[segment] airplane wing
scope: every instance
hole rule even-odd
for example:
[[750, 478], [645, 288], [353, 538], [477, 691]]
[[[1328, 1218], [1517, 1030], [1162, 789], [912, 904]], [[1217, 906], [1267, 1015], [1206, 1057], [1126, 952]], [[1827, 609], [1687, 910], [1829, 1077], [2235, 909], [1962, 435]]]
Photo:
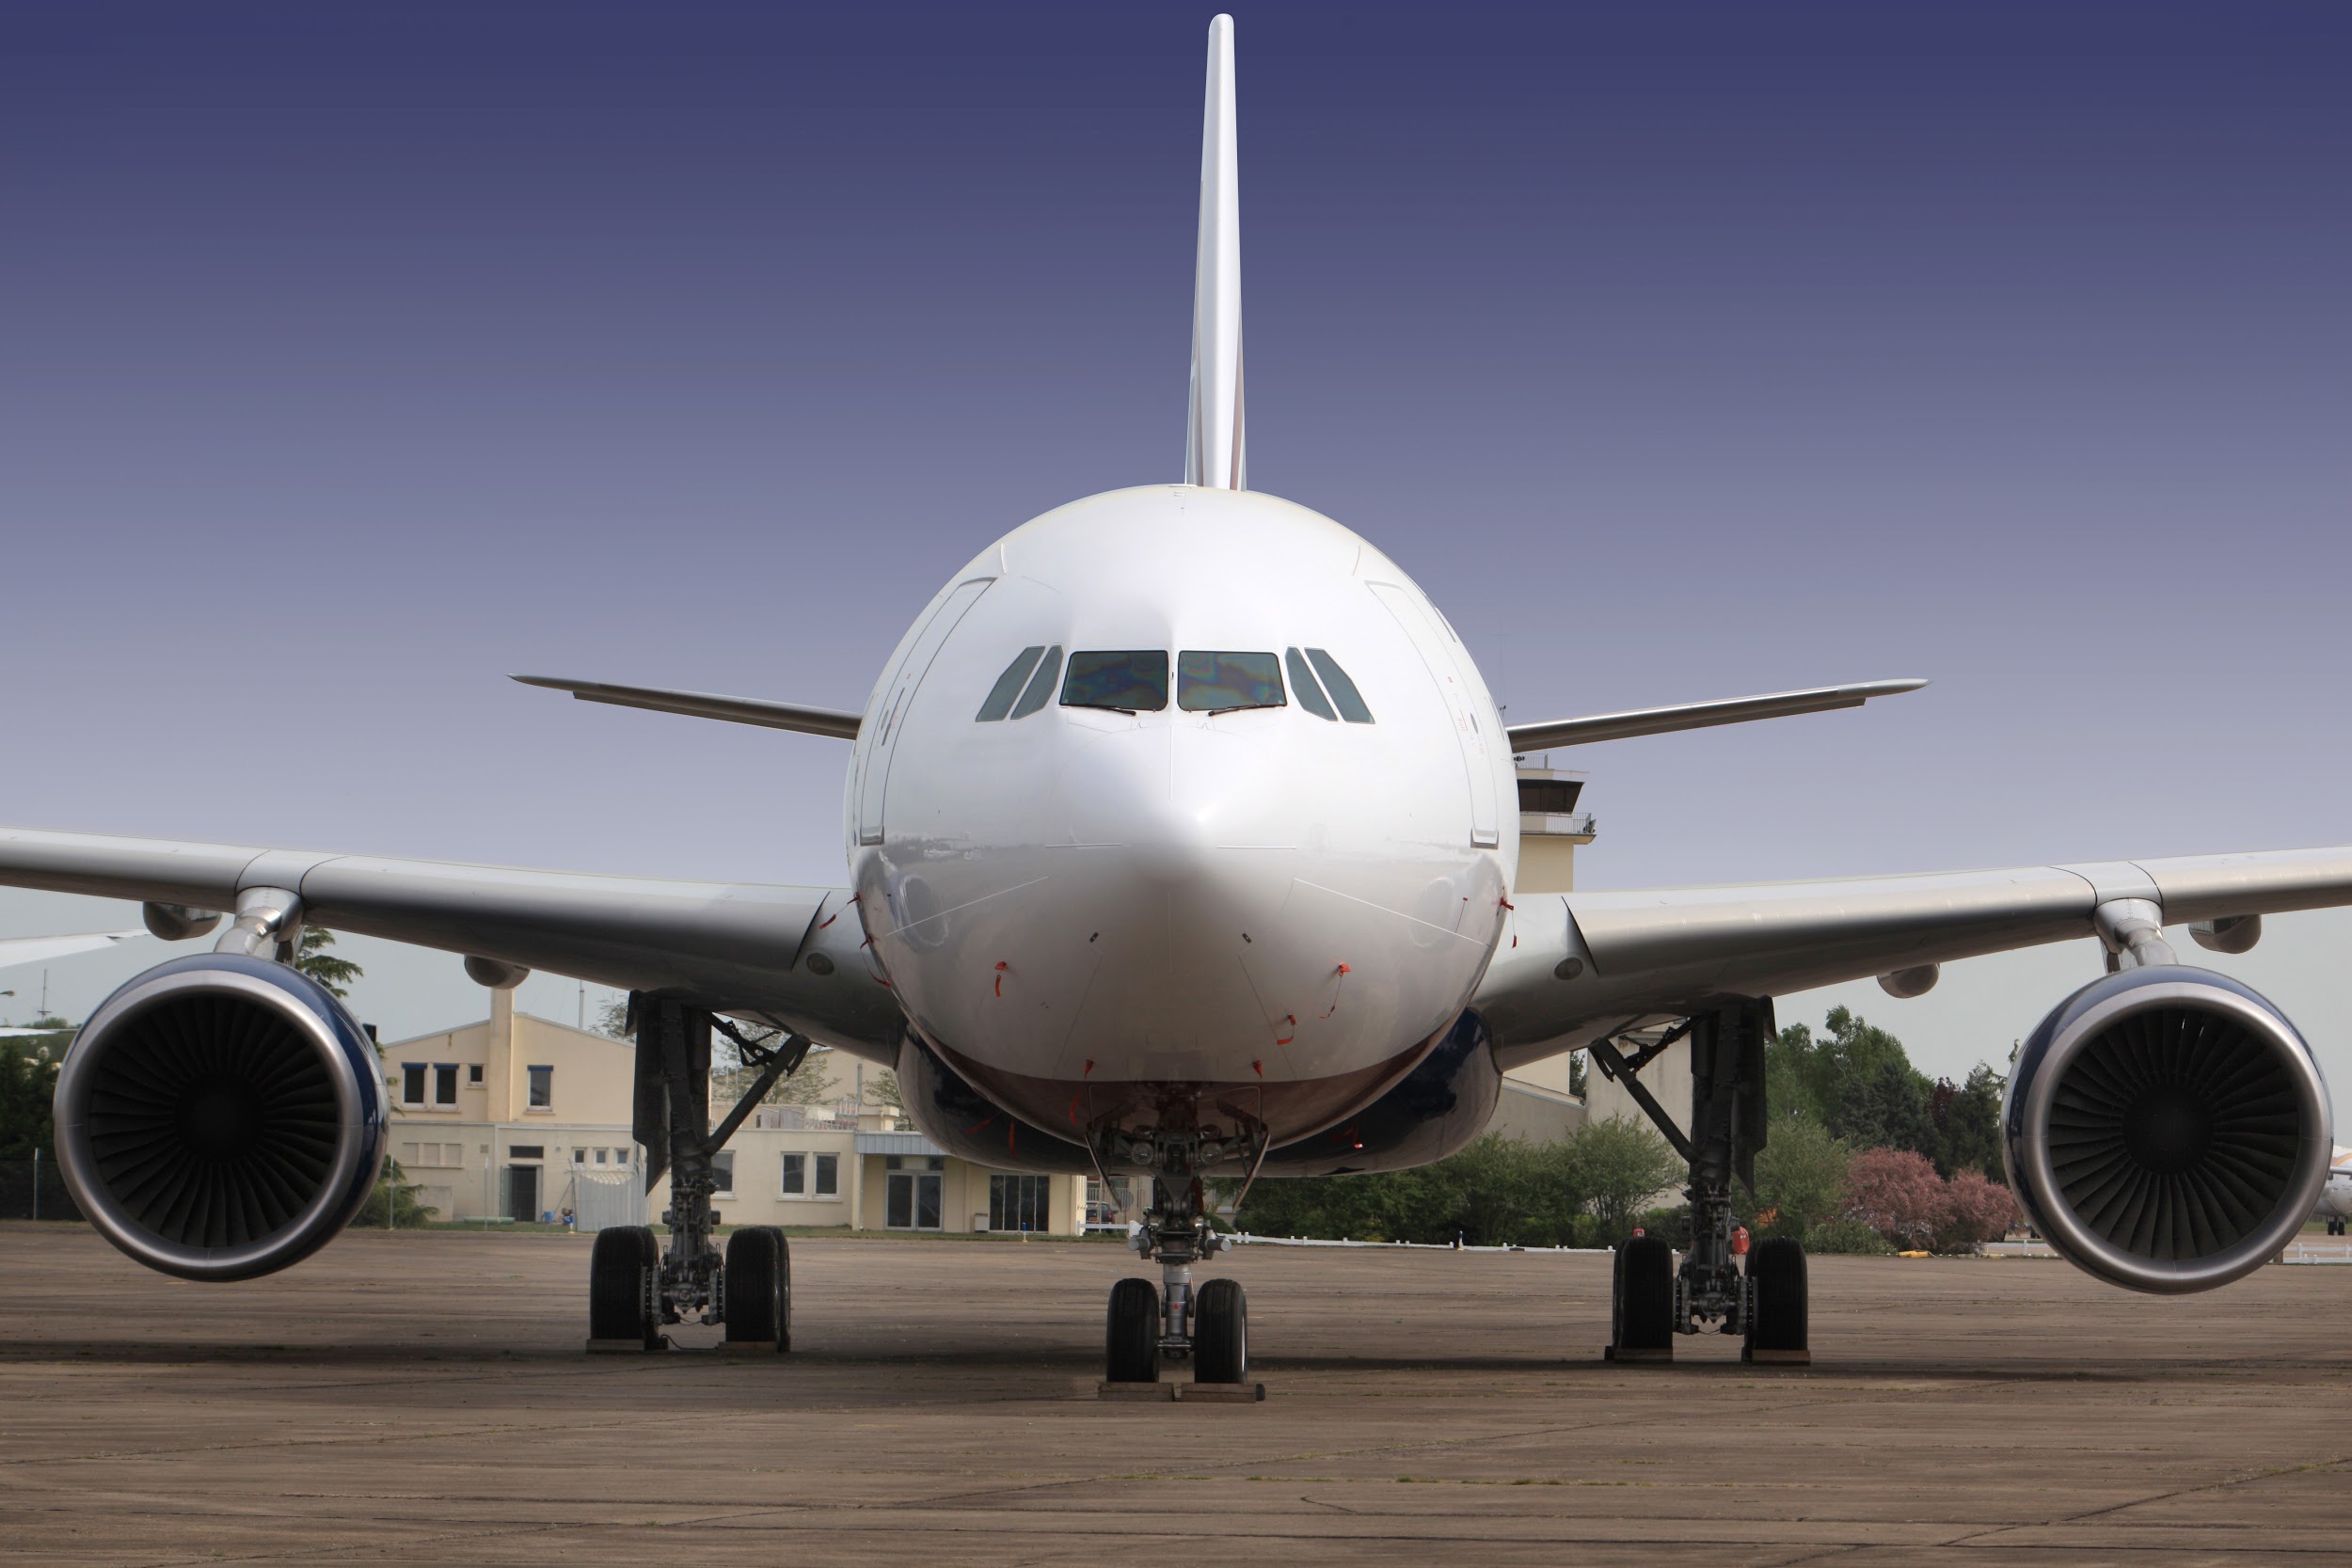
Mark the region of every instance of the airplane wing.
[[1857, 706], [1871, 699], [1922, 689], [1929, 682], [1920, 679], [1897, 679], [1830, 687], [1509, 726], [1507, 732], [1515, 754], [1543, 750]]
[[2022, 947], [2095, 935], [2093, 911], [2113, 900], [2142, 900], [2156, 905], [2164, 925], [2191, 925], [2201, 945], [2240, 952], [2260, 928], [2241, 917], [2352, 904], [2352, 847], [1954, 873], [1628, 892], [1520, 895], [1507, 934], [1477, 995], [1506, 1069], [1555, 1054], [1646, 1019], [1682, 1017], [1726, 998], [1771, 996]]
[[144, 929], [45, 937], [0, 939], [0, 969], [40, 962], [108, 947], [122, 942], [146, 935]]
[[241, 891], [266, 887], [296, 893], [307, 923], [686, 1000], [711, 1009], [793, 1029], [871, 1060], [890, 1060], [901, 1029], [898, 1006], [864, 960], [861, 930], [844, 889], [665, 880], [21, 830], [0, 830], [0, 884], [176, 905], [200, 911], [235, 911]]
[[522, 684], [568, 692], [579, 700], [844, 738], [854, 740], [862, 724], [862, 714], [765, 700], [576, 680], [561, 677], [516, 674], [509, 678]]

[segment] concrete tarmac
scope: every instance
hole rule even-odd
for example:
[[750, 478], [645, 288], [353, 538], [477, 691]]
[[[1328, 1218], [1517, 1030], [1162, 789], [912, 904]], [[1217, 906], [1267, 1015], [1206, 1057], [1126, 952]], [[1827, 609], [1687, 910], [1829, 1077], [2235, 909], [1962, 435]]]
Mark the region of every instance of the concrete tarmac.
[[1744, 1369], [1727, 1339], [1686, 1340], [1673, 1368], [1605, 1364], [1607, 1258], [1247, 1248], [1218, 1261], [1248, 1289], [1261, 1405], [1121, 1404], [1094, 1398], [1104, 1295], [1132, 1259], [1110, 1243], [795, 1239], [796, 1353], [785, 1358], [583, 1356], [585, 1238], [356, 1231], [289, 1273], [241, 1287], [198, 1286], [146, 1274], [78, 1226], [0, 1225], [0, 1560], [46, 1563], [924, 1564], [1491, 1563], [2181, 1564], [2352, 1561], [2343, 1498], [2352, 1457], [2352, 1269], [2275, 1266], [2227, 1291], [2177, 1300], [2130, 1295], [2045, 1260], [1817, 1259], [1812, 1369]]

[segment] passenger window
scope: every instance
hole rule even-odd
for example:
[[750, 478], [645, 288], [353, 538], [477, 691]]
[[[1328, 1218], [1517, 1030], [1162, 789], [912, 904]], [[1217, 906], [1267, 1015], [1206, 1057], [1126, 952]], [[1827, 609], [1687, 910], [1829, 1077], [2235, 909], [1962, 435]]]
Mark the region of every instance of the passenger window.
[[1296, 647], [1286, 649], [1284, 659], [1292, 689], [1301, 705], [1313, 715], [1327, 721], [1336, 721], [1336, 713], [1315, 679], [1304, 657]]
[[1033, 645], [1024, 650], [1000, 675], [976, 717], [976, 721], [994, 721], [1004, 720], [1045, 649], [1041, 645]]
[[1058, 684], [1062, 668], [1063, 650], [1059, 644], [1049, 648], [1009, 716], [1013, 720], [1024, 719], [1040, 710], [1052, 697]]
[[1272, 653], [1184, 650], [1178, 657], [1178, 705], [1182, 710], [1218, 713], [1240, 709], [1287, 705], [1278, 659]]
[[1061, 697], [1062, 705], [1104, 708], [1132, 713], [1163, 710], [1167, 705], [1169, 657], [1164, 650], [1077, 652], [1071, 655]]
[[1373, 723], [1374, 718], [1352, 679], [1326, 650], [1311, 647], [1306, 653], [1343, 720], [1351, 723]]

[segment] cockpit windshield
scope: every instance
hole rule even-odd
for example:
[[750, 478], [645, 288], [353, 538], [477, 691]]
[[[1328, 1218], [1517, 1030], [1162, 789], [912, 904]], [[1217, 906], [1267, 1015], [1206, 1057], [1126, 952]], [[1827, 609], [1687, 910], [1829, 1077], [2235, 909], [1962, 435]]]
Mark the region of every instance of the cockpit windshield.
[[1131, 713], [1164, 710], [1168, 703], [1168, 656], [1163, 649], [1118, 651], [1079, 651], [1070, 654], [1060, 702], [1066, 706], [1104, 708]]
[[1273, 707], [1287, 705], [1279, 661], [1273, 653], [1185, 650], [1178, 656], [1178, 705], [1182, 710], [1218, 713], [1246, 708]]

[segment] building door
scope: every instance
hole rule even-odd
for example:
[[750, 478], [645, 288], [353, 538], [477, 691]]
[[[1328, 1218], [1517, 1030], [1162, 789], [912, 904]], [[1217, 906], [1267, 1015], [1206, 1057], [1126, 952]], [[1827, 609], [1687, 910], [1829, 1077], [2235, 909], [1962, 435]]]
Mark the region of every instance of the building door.
[[943, 1228], [944, 1180], [941, 1174], [925, 1172], [891, 1172], [887, 1177], [886, 1227], [937, 1230]]
[[541, 1167], [534, 1165], [513, 1165], [508, 1168], [509, 1201], [508, 1217], [518, 1222], [536, 1221], [539, 1216], [539, 1187]]

